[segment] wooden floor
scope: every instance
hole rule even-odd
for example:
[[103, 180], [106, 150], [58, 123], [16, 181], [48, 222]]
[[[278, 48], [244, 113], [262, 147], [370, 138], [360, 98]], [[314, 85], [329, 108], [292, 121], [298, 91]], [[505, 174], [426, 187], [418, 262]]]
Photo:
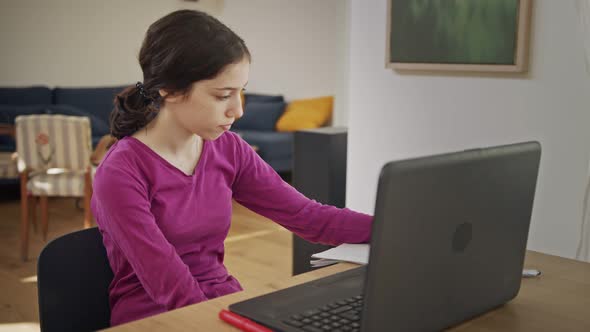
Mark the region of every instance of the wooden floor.
[[[226, 265], [231, 274], [237, 278], [245, 289], [254, 288], [274, 280], [280, 280], [291, 275], [291, 234], [273, 222], [250, 211], [235, 202], [231, 229], [226, 242]], [[45, 244], [39, 232], [31, 234], [29, 260], [23, 263], [19, 258], [19, 203], [16, 199], [9, 201], [0, 201], [0, 332], [15, 331], [39, 331], [36, 280], [36, 258]], [[49, 230], [48, 241], [62, 235], [82, 228], [83, 214], [76, 206], [74, 199], [49, 199]]]

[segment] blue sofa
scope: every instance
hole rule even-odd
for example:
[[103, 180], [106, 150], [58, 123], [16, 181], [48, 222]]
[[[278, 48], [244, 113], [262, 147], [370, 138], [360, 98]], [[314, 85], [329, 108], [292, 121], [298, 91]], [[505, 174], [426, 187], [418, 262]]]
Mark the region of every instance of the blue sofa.
[[[115, 95], [127, 86], [120, 86], [84, 88], [66, 88], [58, 87], [51, 89], [45, 86], [18, 87], [0, 87], [0, 123], [13, 124], [16, 116], [27, 114], [56, 114], [86, 116], [90, 118], [92, 127], [92, 139], [95, 147], [102, 136], [109, 133], [109, 117], [113, 107], [113, 100]], [[293, 133], [278, 132], [274, 129], [276, 122], [285, 110], [286, 104], [283, 96], [247, 93], [245, 97], [245, 115], [235, 123], [232, 129], [240, 134], [249, 144], [257, 146], [260, 156], [278, 172], [283, 173], [289, 172], [292, 167], [293, 143]], [[16, 150], [15, 143], [11, 137], [5, 136], [0, 136], [0, 151], [10, 152]]]
[[280, 173], [287, 173], [291, 171], [293, 159], [293, 146], [294, 134], [290, 132], [276, 132], [275, 127], [276, 123], [285, 110], [287, 104], [282, 95], [270, 95], [245, 93], [244, 113], [243, 117], [236, 121], [231, 129], [239, 134], [249, 144], [257, 147], [259, 155], [276, 171]]
[[[89, 117], [91, 121], [93, 146], [95, 146], [101, 137], [109, 133], [109, 115], [113, 108], [113, 101], [115, 94], [121, 91], [125, 86], [90, 88], [51, 88], [40, 86], [19, 88], [0, 88], [0, 123], [13, 124], [16, 116], [31, 114], [57, 114]], [[15, 151], [15, 141], [10, 137], [0, 135], [0, 151]]]

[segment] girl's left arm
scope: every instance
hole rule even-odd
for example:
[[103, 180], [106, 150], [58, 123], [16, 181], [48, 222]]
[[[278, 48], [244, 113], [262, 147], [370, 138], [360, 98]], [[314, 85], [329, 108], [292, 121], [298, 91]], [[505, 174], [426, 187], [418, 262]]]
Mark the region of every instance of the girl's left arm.
[[237, 202], [254, 211], [276, 222], [305, 239], [312, 242], [334, 245], [345, 243], [364, 243], [369, 242], [372, 222], [372, 216], [350, 210], [346, 208], [342, 209], [319, 203], [306, 197], [286, 182], [244, 141], [236, 135], [237, 146], [236, 157], [237, 170], [233, 185], [233, 197]]

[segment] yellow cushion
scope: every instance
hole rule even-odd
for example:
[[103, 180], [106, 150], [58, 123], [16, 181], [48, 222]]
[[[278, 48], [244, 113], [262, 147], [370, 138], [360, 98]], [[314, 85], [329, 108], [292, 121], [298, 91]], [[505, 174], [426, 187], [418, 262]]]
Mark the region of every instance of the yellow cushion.
[[276, 127], [277, 131], [284, 132], [291, 132], [299, 130], [317, 128], [326, 125], [331, 118], [333, 110], [333, 96], [326, 96], [317, 98], [296, 100], [289, 102], [284, 113], [277, 122]]

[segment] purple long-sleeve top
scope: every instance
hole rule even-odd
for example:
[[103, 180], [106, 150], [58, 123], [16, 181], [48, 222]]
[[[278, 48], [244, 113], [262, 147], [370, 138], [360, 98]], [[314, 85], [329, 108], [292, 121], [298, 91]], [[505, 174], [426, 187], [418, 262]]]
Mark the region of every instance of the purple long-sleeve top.
[[309, 241], [335, 245], [343, 243], [360, 243], [369, 241], [372, 216], [345, 209], [340, 209], [308, 199], [282, 180], [274, 170], [260, 158], [256, 152], [236, 134], [227, 132], [216, 140], [204, 142], [200, 159], [192, 175], [188, 175], [168, 162], [140, 141], [132, 137], [123, 138], [110, 148], [97, 170], [93, 186], [92, 209], [102, 236], [114, 277], [109, 289], [112, 326], [238, 291], [242, 289], [238, 281], [230, 275], [224, 265], [224, 242], [229, 230], [232, 212], [232, 198], [248, 208], [276, 222]]

